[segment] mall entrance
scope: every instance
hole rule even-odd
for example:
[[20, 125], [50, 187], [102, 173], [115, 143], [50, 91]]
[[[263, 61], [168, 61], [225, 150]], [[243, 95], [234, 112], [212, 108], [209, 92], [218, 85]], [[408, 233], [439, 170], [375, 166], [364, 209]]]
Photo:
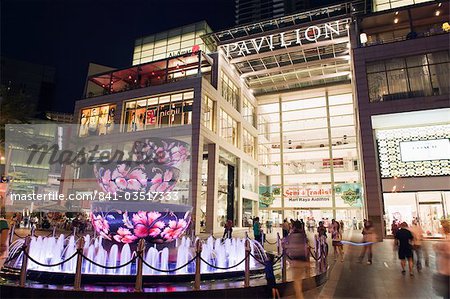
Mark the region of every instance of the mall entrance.
[[445, 216], [449, 215], [450, 199], [450, 192], [440, 191], [434, 192], [413, 192], [391, 193], [385, 193], [383, 194], [386, 231], [386, 235], [392, 235], [391, 224], [392, 226], [393, 221], [402, 222], [406, 222], [410, 225], [414, 219], [418, 219], [421, 226], [424, 232], [424, 237], [443, 237], [441, 230], [441, 225], [440, 220]]

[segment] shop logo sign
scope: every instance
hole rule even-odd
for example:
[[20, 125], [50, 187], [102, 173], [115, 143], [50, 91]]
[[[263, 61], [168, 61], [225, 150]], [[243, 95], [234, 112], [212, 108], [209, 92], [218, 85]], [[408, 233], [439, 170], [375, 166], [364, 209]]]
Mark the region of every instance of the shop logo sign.
[[[315, 42], [320, 38], [332, 38], [332, 36], [339, 36], [341, 33], [339, 20], [334, 22], [326, 23], [321, 26], [314, 25], [304, 28], [269, 35], [242, 41], [221, 46], [224, 50], [227, 57], [232, 59], [232, 52], [234, 55], [241, 56], [260, 53], [261, 49], [268, 47], [272, 52], [274, 49], [298, 45], [302, 45], [302, 41], [306, 40], [310, 42]], [[286, 36], [290, 36], [290, 39]]]

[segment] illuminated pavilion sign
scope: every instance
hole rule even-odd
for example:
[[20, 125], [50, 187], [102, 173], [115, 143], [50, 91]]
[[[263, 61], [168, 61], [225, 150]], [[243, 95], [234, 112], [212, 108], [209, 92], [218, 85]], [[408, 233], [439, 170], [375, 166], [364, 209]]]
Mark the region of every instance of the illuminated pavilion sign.
[[321, 38], [325, 38], [332, 39], [333, 36], [339, 36], [341, 33], [340, 21], [338, 19], [337, 21], [326, 23], [319, 25], [313, 25], [306, 28], [302, 28], [265, 36], [223, 45], [222, 47], [227, 57], [232, 59], [232, 54], [240, 56], [255, 54], [260, 53], [261, 49], [267, 48], [271, 51], [281, 48], [297, 45], [302, 45], [303, 41], [315, 42]]

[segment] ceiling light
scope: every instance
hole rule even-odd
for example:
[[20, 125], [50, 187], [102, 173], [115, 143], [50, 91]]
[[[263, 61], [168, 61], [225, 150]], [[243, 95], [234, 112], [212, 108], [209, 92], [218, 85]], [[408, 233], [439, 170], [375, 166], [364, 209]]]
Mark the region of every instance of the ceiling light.
[[438, 9], [435, 13], [436, 16], [439, 16], [440, 15], [440, 11]]
[[395, 17], [394, 22], [396, 25], [399, 21], [399, 19], [397, 18], [396, 19]]
[[400, 13], [397, 11], [396, 10], [395, 15], [398, 15]]
[[438, 7], [441, 7], [442, 5], [442, 3], [440, 3], [439, 2]]

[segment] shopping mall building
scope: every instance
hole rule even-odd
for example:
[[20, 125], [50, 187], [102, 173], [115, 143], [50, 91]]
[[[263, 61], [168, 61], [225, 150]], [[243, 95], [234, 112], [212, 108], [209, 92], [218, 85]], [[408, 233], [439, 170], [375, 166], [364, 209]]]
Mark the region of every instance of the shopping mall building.
[[[180, 192], [178, 202], [193, 205], [196, 231], [219, 232], [228, 218], [238, 227], [247, 226], [254, 215], [280, 224], [284, 218], [336, 218], [351, 222], [352, 218], [373, 220], [381, 236], [390, 234], [390, 223], [395, 219], [411, 222], [414, 217], [419, 217], [429, 234], [437, 233], [439, 218], [450, 213], [450, 158], [449, 49], [449, 2], [377, 0], [368, 15], [366, 4], [357, 2], [341, 4], [214, 32], [203, 21], [136, 40], [131, 66], [125, 69], [105, 69], [87, 77], [85, 98], [76, 102], [75, 118], [81, 126], [79, 134], [85, 144], [100, 144], [101, 149], [131, 151], [135, 141], [148, 138], [177, 139], [189, 145], [190, 165], [181, 169], [175, 191]], [[92, 170], [81, 171], [77, 169], [71, 183], [63, 184], [64, 191], [73, 190], [75, 179], [77, 192], [91, 192], [96, 187], [83, 178], [92, 177]]]

